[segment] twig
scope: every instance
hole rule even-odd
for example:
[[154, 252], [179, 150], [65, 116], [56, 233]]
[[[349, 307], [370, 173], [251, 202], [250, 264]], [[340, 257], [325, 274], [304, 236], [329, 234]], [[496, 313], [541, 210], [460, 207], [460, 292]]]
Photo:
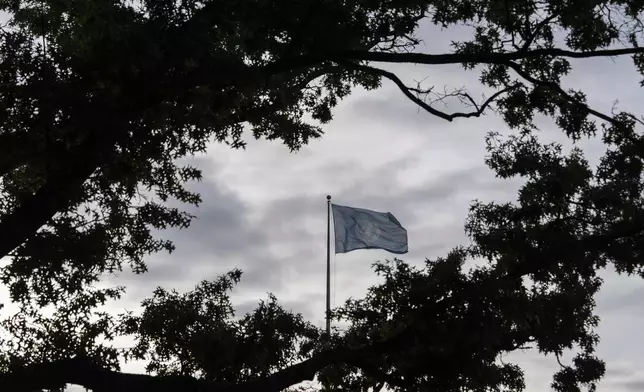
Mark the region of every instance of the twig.
[[505, 89], [498, 91], [485, 101], [476, 111], [465, 113], [458, 112], [451, 114], [447, 114], [432, 107], [415, 95], [410, 91], [418, 91], [418, 89], [411, 89], [405, 85], [399, 77], [393, 73], [385, 70], [369, 66], [357, 64], [349, 62], [341, 62], [340, 64], [372, 74], [384, 77], [395, 83], [403, 93], [406, 96], [413, 102], [431, 114], [451, 122], [456, 118], [480, 117], [488, 106], [499, 96], [507, 92], [516, 87], [517, 86], [511, 86]]

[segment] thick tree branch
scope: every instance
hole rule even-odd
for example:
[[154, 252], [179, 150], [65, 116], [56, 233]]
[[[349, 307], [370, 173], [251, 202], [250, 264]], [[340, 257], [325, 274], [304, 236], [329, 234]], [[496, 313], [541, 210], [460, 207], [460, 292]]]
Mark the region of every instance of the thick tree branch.
[[[328, 54], [323, 59], [337, 61], [348, 60], [393, 63], [409, 63], [435, 65], [470, 63], [505, 64], [509, 61], [513, 61], [530, 58], [546, 56], [576, 58], [609, 57], [644, 53], [644, 47], [599, 50], [582, 52], [571, 51], [557, 48], [549, 48], [501, 53], [457, 53], [435, 54], [413, 53], [372, 52], [362, 51], [348, 51]], [[306, 61], [306, 56], [299, 61]]]
[[89, 148], [96, 146], [113, 145], [114, 141], [121, 133], [122, 126], [113, 118], [102, 121], [95, 121], [99, 116], [92, 116], [92, 111], [88, 108], [83, 119], [79, 121], [79, 126], [93, 124], [94, 129], [84, 143], [69, 154], [59, 169], [51, 172], [44, 185], [32, 195], [24, 199], [14, 210], [0, 218], [0, 257], [4, 257], [21, 244], [32, 235], [57, 213], [67, 208], [77, 199], [79, 190], [82, 185], [102, 163], [109, 159], [108, 149], [102, 148]]
[[[304, 381], [312, 380], [318, 371], [329, 365], [337, 363], [360, 363], [360, 356], [368, 352], [368, 348], [356, 350], [339, 348], [322, 352], [309, 359], [263, 378], [235, 385], [211, 382], [183, 376], [155, 376], [140, 374], [123, 373], [105, 369], [84, 358], [77, 358], [68, 360], [31, 365], [22, 369], [0, 375], [0, 391], [31, 392], [38, 390], [59, 387], [66, 384], [79, 385], [94, 391], [145, 392], [167, 392], [186, 391], [203, 392], [207, 391], [218, 392], [277, 392]], [[398, 383], [391, 377], [387, 377], [387, 382]]]
[[45, 184], [32, 196], [11, 212], [0, 219], [0, 255], [4, 256], [23, 243], [27, 238], [33, 234], [58, 212], [69, 206], [83, 183], [95, 170], [95, 165], [88, 164], [73, 164], [73, 170], [58, 172], [50, 177]]
[[519, 50], [512, 52], [465, 53], [447, 53], [439, 54], [387, 52], [383, 51], [350, 50], [331, 52], [325, 52], [314, 55], [302, 55], [284, 58], [249, 72], [259, 75], [272, 75], [307, 67], [317, 64], [328, 62], [365, 61], [391, 63], [402, 63], [436, 65], [457, 64], [507, 64], [508, 61], [512, 61], [543, 56], [577, 58], [610, 57], [644, 53], [644, 47], [630, 47], [618, 49], [606, 49], [582, 52], [566, 50], [558, 48], [545, 48], [530, 50]]
[[156, 377], [138, 374], [122, 373], [104, 369], [88, 360], [81, 358], [31, 365], [10, 373], [0, 374], [0, 389], [4, 391], [27, 392], [33, 392], [45, 389], [53, 389], [69, 384], [80, 385], [95, 392], [110, 391], [120, 391], [124, 392], [145, 391], [171, 392], [178, 391], [201, 391], [208, 390], [217, 391], [222, 390], [214, 385], [206, 382], [199, 382], [193, 378], [187, 377]]

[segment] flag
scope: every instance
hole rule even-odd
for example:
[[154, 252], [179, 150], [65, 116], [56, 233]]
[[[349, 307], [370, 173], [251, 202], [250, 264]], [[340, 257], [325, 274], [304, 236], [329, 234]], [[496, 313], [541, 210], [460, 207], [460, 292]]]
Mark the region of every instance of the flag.
[[332, 204], [335, 236], [335, 253], [345, 253], [359, 249], [382, 249], [392, 253], [401, 254], [407, 253], [408, 249], [407, 232], [396, 218], [389, 212], [384, 213], [375, 211]]

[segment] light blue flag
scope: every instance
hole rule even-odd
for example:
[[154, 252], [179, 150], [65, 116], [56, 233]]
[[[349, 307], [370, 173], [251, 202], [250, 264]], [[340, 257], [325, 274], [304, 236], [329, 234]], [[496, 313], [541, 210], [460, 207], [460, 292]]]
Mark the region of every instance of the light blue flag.
[[345, 253], [359, 249], [381, 249], [398, 254], [403, 254], [408, 252], [407, 232], [396, 218], [390, 212], [384, 213], [375, 211], [332, 204], [335, 236], [335, 253]]

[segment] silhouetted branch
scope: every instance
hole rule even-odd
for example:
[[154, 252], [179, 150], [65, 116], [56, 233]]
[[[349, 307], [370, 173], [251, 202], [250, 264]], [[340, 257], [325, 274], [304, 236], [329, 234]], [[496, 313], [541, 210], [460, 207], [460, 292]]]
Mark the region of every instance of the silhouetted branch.
[[[105, 149], [83, 148], [90, 146], [97, 146], [99, 142], [113, 145], [114, 141], [122, 131], [122, 127], [114, 121], [102, 121], [94, 124], [94, 130], [89, 136], [87, 141], [79, 148], [69, 153], [64, 162], [60, 163], [61, 168], [51, 172], [44, 184], [32, 195], [24, 199], [15, 209], [0, 218], [0, 257], [6, 256], [33, 234], [58, 212], [63, 210], [77, 199], [80, 187], [109, 156]], [[83, 123], [88, 125], [95, 121], [89, 110]]]
[[[554, 57], [583, 58], [608, 57], [644, 53], [644, 47], [630, 47], [632, 48], [610, 49], [580, 52], [554, 48], [546, 48], [522, 51], [494, 53], [457, 53], [435, 54], [413, 53], [370, 52], [362, 51], [348, 51], [333, 53], [324, 56], [325, 60], [337, 61], [342, 60], [369, 61], [391, 63], [409, 63], [435, 65], [473, 63], [484, 64], [505, 64], [509, 61], [545, 56]], [[308, 57], [304, 57], [299, 61], [306, 61]]]
[[384, 77], [395, 83], [400, 90], [412, 101], [429, 113], [448, 121], [452, 121], [453, 117], [434, 108], [433, 108], [421, 99], [414, 95], [398, 76], [391, 72], [377, 68], [363, 65], [345, 63], [350, 67], [372, 74]]
[[[329, 365], [337, 363], [347, 363], [361, 367], [361, 357], [369, 348], [355, 350], [344, 348], [339, 348], [318, 353], [309, 359], [263, 378], [239, 384], [216, 383], [185, 376], [156, 376], [118, 372], [100, 367], [87, 358], [76, 358], [67, 360], [29, 365], [22, 369], [0, 375], [0, 391], [23, 392], [55, 388], [69, 384], [79, 385], [94, 391], [147, 392], [166, 392], [186, 391], [203, 392], [207, 391], [220, 392], [278, 392], [303, 381], [312, 380], [318, 371]], [[365, 365], [373, 372], [375, 376], [392, 385], [401, 384], [403, 382]]]
[[559, 84], [553, 82], [538, 80], [530, 75], [521, 68], [519, 64], [512, 62], [508, 62], [507, 66], [513, 70], [521, 77], [534, 85], [547, 87], [560, 95], [570, 102], [580, 107], [589, 113], [607, 122], [614, 124], [618, 123], [614, 118], [593, 109], [584, 103], [579, 101], [563, 90]]
[[534, 26], [530, 35], [526, 39], [520, 50], [527, 51], [543, 28], [550, 23], [560, 15], [557, 14], [552, 14], [545, 18]]
[[445, 113], [434, 108], [417, 96], [411, 92], [423, 94], [430, 90], [421, 90], [417, 88], [411, 88], [405, 85], [399, 77], [393, 73], [385, 70], [369, 66], [352, 63], [345, 63], [341, 62], [340, 64], [350, 67], [372, 74], [381, 76], [388, 79], [396, 84], [398, 88], [402, 91], [404, 95], [423, 109], [431, 114], [451, 122], [456, 118], [461, 118], [480, 117], [483, 113], [496, 98], [505, 93], [517, 87], [518, 86], [511, 86], [497, 92], [487, 99], [484, 103], [479, 106], [471, 97], [465, 93], [460, 94], [468, 97], [476, 109], [475, 111], [464, 113], [460, 112], [449, 114]]

